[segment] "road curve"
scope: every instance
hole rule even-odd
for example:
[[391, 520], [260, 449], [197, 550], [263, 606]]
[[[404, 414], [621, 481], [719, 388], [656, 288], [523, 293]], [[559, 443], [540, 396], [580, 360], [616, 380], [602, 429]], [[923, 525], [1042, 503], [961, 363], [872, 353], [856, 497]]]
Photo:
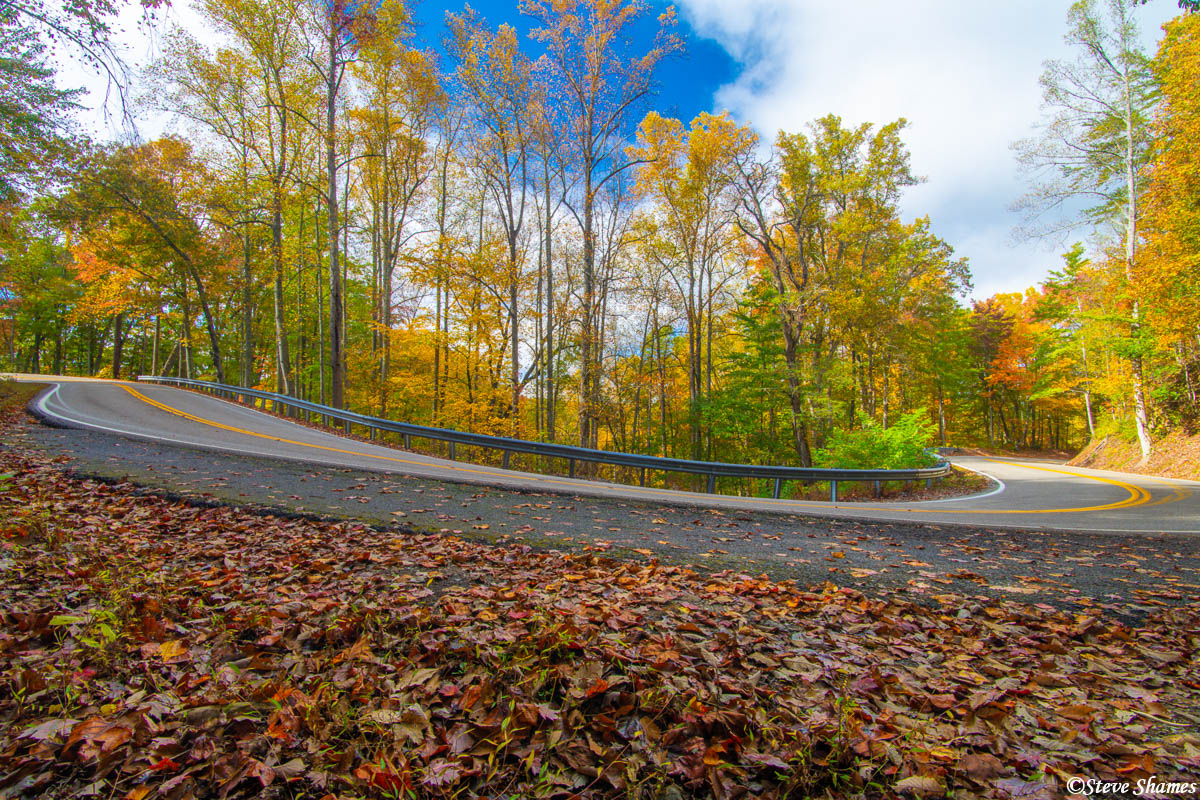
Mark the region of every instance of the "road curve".
[[90, 429], [188, 447], [501, 487], [712, 507], [777, 511], [873, 520], [976, 525], [1038, 529], [1143, 533], [1200, 533], [1200, 483], [1070, 467], [1050, 462], [964, 457], [952, 459], [956, 465], [988, 475], [996, 482], [992, 490], [966, 497], [935, 501], [896, 503], [836, 503], [722, 496], [607, 483], [521, 472], [440, 459], [345, 438], [199, 393], [164, 386], [100, 380], [20, 375], [16, 378], [54, 384], [34, 400], [34, 410], [44, 421], [58, 426]]

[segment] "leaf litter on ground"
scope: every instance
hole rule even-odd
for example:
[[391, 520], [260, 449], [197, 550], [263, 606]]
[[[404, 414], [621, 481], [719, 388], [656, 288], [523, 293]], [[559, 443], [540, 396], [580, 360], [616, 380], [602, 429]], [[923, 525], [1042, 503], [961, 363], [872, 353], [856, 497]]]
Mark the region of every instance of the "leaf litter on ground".
[[227, 507], [205, 507], [65, 475], [42, 458], [8, 449], [0, 456], [0, 692], [0, 797], [234, 798], [486, 797], [1057, 797], [1074, 775], [1116, 781], [1200, 782], [1200, 676], [1195, 659], [1200, 630], [1196, 602], [1165, 609], [1133, 628], [1100, 612], [1078, 613], [946, 591], [920, 604], [899, 592], [864, 593], [829, 583], [807, 587], [729, 571], [705, 574], [682, 567], [463, 540], [405, 529], [284, 518]]

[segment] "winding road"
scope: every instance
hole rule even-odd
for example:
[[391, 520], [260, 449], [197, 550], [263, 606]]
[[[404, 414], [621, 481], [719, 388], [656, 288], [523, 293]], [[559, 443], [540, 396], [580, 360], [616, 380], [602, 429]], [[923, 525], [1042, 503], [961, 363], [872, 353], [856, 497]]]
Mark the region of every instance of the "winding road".
[[34, 401], [34, 410], [43, 421], [57, 426], [95, 430], [143, 440], [214, 451], [489, 486], [724, 509], [783, 512], [865, 520], [977, 525], [1029, 529], [1135, 533], [1200, 533], [1200, 482], [1067, 467], [1053, 462], [956, 456], [954, 464], [992, 477], [994, 484], [990, 491], [955, 499], [899, 503], [838, 503], [767, 499], [705, 494], [599, 482], [500, 469], [415, 454], [331, 434], [200, 393], [151, 384], [27, 375], [8, 375], [19, 379], [53, 384]]

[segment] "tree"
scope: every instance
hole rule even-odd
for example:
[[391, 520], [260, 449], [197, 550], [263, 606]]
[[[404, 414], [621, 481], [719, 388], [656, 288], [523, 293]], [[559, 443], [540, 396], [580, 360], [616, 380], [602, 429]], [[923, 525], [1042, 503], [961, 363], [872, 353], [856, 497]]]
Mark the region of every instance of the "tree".
[[0, 24], [0, 203], [11, 203], [45, 179], [58, 157], [67, 149], [70, 125], [66, 116], [76, 107], [74, 100], [82, 90], [60, 90], [55, 85], [55, 71], [45, 63], [46, 47], [30, 29]]
[[603, 293], [597, 258], [597, 205], [603, 191], [634, 165], [621, 158], [621, 150], [640, 106], [653, 92], [655, 68], [666, 58], [682, 49], [682, 40], [671, 31], [675, 22], [673, 8], [661, 15], [653, 41], [643, 53], [631, 47], [633, 26], [650, 8], [643, 0], [523, 0], [522, 9], [542, 23], [531, 35], [546, 47], [546, 58], [553, 81], [550, 104], [560, 109], [564, 140], [574, 172], [580, 184], [577, 200], [569, 205], [582, 233], [582, 309], [580, 331], [580, 404], [579, 443], [584, 446], [597, 445]]
[[[89, 260], [101, 262], [92, 266], [93, 283], [111, 280], [111, 270], [103, 266], [117, 263], [121, 252], [138, 252], [142, 267], [130, 272], [160, 286], [171, 285], [171, 277], [154, 276], [164, 270], [177, 271], [180, 276], [185, 343], [190, 319], [187, 282], [194, 288], [209, 339], [210, 356], [217, 381], [224, 384], [224, 370], [217, 309], [208, 285], [220, 268], [222, 244], [219, 233], [210, 229], [202, 186], [206, 183], [202, 166], [195, 162], [186, 143], [169, 137], [138, 147], [113, 147], [93, 153], [79, 168], [79, 180], [66, 202], [70, 217], [91, 237], [77, 251], [86, 267]], [[122, 248], [98, 247], [97, 242], [112, 242], [114, 234], [121, 231], [125, 241]], [[118, 318], [115, 340], [117, 351], [114, 364], [119, 365], [121, 335]], [[127, 291], [131, 282], [114, 288]], [[124, 311], [124, 306], [116, 306], [118, 315]], [[125, 274], [125, 264], [115, 274]]]
[[724, 257], [730, 247], [735, 208], [736, 164], [745, 159], [758, 140], [749, 128], [738, 126], [726, 115], [700, 114], [685, 133], [681, 122], [650, 112], [639, 126], [636, 143], [627, 152], [631, 161], [640, 165], [637, 170], [637, 196], [654, 201], [654, 209], [643, 215], [645, 234], [644, 257], [660, 262], [682, 303], [687, 330], [687, 354], [692, 458], [704, 457], [699, 408], [703, 396], [712, 390], [712, 333], [718, 295], [733, 276], [732, 265]]
[[[863, 297], [907, 237], [896, 216], [900, 191], [917, 181], [910, 171], [908, 153], [900, 138], [904, 119], [876, 128], [868, 123], [849, 129], [834, 114], [813, 122], [810, 136], [780, 132], [770, 160], [763, 162], [748, 158], [738, 163], [742, 199], [737, 226], [757, 244], [772, 276], [784, 346], [794, 446], [801, 465], [812, 466], [812, 430], [815, 424], [826, 424], [832, 414], [831, 369], [835, 361], [838, 327], [835, 304]], [[886, 408], [889, 372], [885, 361], [883, 396]], [[827, 397], [824, 409], [819, 406], [821, 392]], [[841, 312], [843, 322], [857, 315]]]
[[339, 264], [341, 225], [339, 220], [338, 173], [345, 164], [339, 160], [337, 123], [340, 97], [348, 65], [355, 60], [358, 50], [375, 35], [375, 13], [371, 6], [344, 0], [316, 0], [308, 6], [320, 47], [310, 44], [307, 59], [319, 76], [324, 93], [323, 124], [318, 125], [293, 106], [290, 110], [320, 132], [325, 152], [325, 192], [329, 262], [329, 329], [331, 377], [331, 404], [337, 408], [344, 407], [345, 371], [342, 268]]
[[272, 291], [277, 385], [284, 394], [292, 394], [291, 365], [286, 320], [284, 289], [284, 204], [293, 180], [296, 145], [292, 119], [297, 101], [311, 96], [311, 90], [296, 73], [303, 56], [298, 0], [204, 0], [203, 11], [233, 42], [237, 52], [250, 66], [246, 77], [252, 77], [253, 94], [247, 98], [251, 107], [259, 111], [253, 122], [255, 130], [248, 143], [267, 186], [268, 205], [267, 222], [271, 238]]
[[[1147, 160], [1150, 140], [1149, 118], [1156, 87], [1148, 59], [1142, 51], [1130, 0], [1077, 0], [1069, 9], [1067, 42], [1078, 51], [1071, 62], [1049, 61], [1041, 80], [1045, 103], [1051, 114], [1042, 124], [1040, 137], [1014, 143], [1020, 163], [1035, 178], [1032, 190], [1018, 204], [1032, 223], [1048, 211], [1059, 212], [1060, 218], [1032, 231], [1039, 236], [1074, 229], [1083, 224], [1112, 224], [1123, 241], [1123, 269], [1128, 310], [1129, 341], [1126, 349], [1131, 368], [1134, 417], [1143, 463], [1150, 457], [1151, 443], [1144, 383], [1143, 311], [1136, 279], [1141, 217], [1141, 171]], [[1073, 212], [1072, 201], [1091, 201], [1083, 212]]]
[[520, 243], [531, 188], [530, 155], [534, 134], [531, 110], [536, 102], [532, 64], [520, 50], [514, 28], [502, 24], [494, 33], [472, 12], [461, 17], [448, 15], [451, 32], [451, 51], [459, 63], [455, 76], [466, 97], [476, 131], [473, 137], [474, 161], [478, 167], [500, 221], [507, 245], [507, 283], [509, 327], [512, 434], [519, 435], [521, 390], [525, 382], [520, 373], [518, 296], [522, 279], [524, 255]]
[[410, 47], [411, 21], [402, 3], [391, 2], [380, 5], [375, 13], [373, 35], [364, 42], [352, 71], [365, 94], [362, 106], [351, 111], [363, 149], [360, 173], [372, 215], [372, 250], [375, 263], [375, 321], [380, 327], [378, 343], [379, 350], [380, 414], [387, 415], [392, 352], [390, 331], [394, 306], [393, 289], [394, 274], [405, 246], [419, 231], [412, 230], [422, 191], [434, 167], [427, 140], [439, 113], [447, 104], [428, 54]]
[[1143, 234], [1146, 240], [1139, 268], [1139, 283], [1148, 302], [1146, 320], [1154, 338], [1155, 349], [1172, 364], [1166, 380], [1155, 381], [1163, 404], [1188, 423], [1200, 418], [1200, 395], [1195, 374], [1200, 358], [1200, 243], [1200, 93], [1200, 16], [1187, 14], [1168, 23], [1154, 66], [1161, 83], [1161, 101], [1154, 124], [1155, 137], [1145, 178]]
[[241, 343], [239, 384], [250, 387], [257, 383], [255, 323], [254, 313], [259, 279], [254, 268], [255, 241], [254, 230], [268, 225], [264, 210], [270, 203], [264, 196], [260, 168], [263, 149], [263, 115], [254, 99], [259, 90], [253, 62], [242, 52], [224, 49], [210, 55], [199, 42], [178, 28], [169, 34], [164, 58], [154, 65], [147, 77], [153, 90], [150, 94], [164, 112], [176, 114], [194, 125], [193, 136], [206, 132], [219, 143], [217, 152], [225, 157], [209, 159], [210, 173], [221, 176], [222, 195], [215, 205], [221, 210], [224, 222], [241, 239], [240, 312]]
[[[59, 4], [48, 0], [5, 0], [0, 5], [0, 40], [6, 48], [12, 39], [20, 40], [22, 48], [34, 48], [36, 52], [25, 51], [34, 61], [0, 66], [0, 75], [11, 70], [15, 74], [36, 72], [41, 62], [43, 37], [53, 46], [63, 44], [74, 50], [87, 66], [106, 77], [108, 91], [117, 90], [126, 122], [131, 120], [125, 101], [129, 74], [112, 39], [112, 22], [125, 5], [121, 0], [76, 0]], [[138, 0], [143, 12], [150, 19], [157, 10], [169, 4], [169, 0]], [[10, 84], [6, 88], [16, 88]]]

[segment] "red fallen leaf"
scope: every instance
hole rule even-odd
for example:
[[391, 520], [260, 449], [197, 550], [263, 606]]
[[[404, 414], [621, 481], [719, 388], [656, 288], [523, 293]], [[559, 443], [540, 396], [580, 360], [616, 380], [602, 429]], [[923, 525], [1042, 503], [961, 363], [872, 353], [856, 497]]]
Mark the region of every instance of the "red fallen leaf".
[[151, 641], [159, 639], [166, 633], [165, 627], [161, 621], [155, 617], [147, 615], [140, 622], [138, 628], [142, 638], [147, 641]]
[[1004, 695], [1004, 690], [986, 690], [974, 693], [968, 698], [968, 704], [973, 711], [976, 711], [985, 705], [998, 699]]
[[300, 720], [289, 706], [283, 706], [271, 714], [268, 720], [267, 736], [288, 741], [292, 740], [300, 728]]
[[92, 717], [79, 723], [73, 727], [64, 745], [64, 749], [68, 749], [78, 743], [85, 741], [98, 734], [110, 725], [108, 721], [100, 717]]
[[598, 694], [605, 692], [609, 687], [609, 683], [603, 678], [599, 678], [585, 691], [585, 698], [590, 698]]
[[97, 674], [96, 670], [90, 667], [87, 667], [72, 674], [72, 680], [75, 682], [85, 683], [89, 681]]
[[165, 757], [149, 767], [150, 770], [155, 771], [173, 771], [179, 769], [181, 765], [168, 757]]
[[1154, 773], [1156, 765], [1155, 758], [1150, 753], [1143, 753], [1143, 754], [1129, 758], [1123, 766], [1116, 769], [1117, 773], [1126, 774], [1140, 771], [1150, 774]]
[[458, 707], [462, 710], [470, 710], [478, 701], [482, 694], [482, 686], [476, 683], [469, 686], [463, 693], [457, 702]]
[[[92, 728], [84, 732], [83, 737], [84, 741], [79, 750], [79, 757], [85, 760], [112, 752], [115, 748], [132, 739], [133, 731], [125, 726], [114, 724], [106, 724], [98, 729]], [[71, 737], [75, 736], [74, 730]]]
[[411, 789], [411, 784], [406, 774], [401, 774], [380, 769], [372, 764], [364, 764], [354, 770], [354, 776], [367, 782], [369, 786], [398, 795]]
[[261, 761], [249, 757], [245, 768], [243, 777], [257, 779], [263, 788], [269, 785], [275, 780], [276, 775], [275, 770]]

